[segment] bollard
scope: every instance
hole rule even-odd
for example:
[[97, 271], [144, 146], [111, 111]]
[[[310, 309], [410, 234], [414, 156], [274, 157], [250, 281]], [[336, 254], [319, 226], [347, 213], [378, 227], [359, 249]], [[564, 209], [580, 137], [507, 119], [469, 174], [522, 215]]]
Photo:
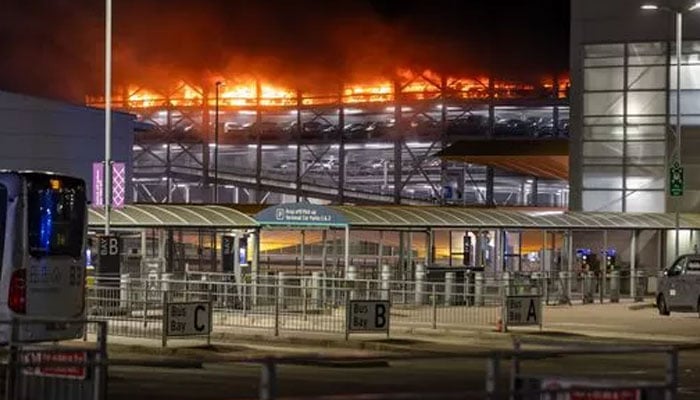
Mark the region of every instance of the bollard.
[[425, 303], [426, 294], [425, 293], [425, 286], [426, 270], [424, 264], [417, 264], [415, 274], [415, 305], [421, 305]]
[[350, 289], [350, 299], [355, 300], [359, 298], [357, 293], [356, 286], [357, 282], [356, 281], [358, 276], [357, 269], [356, 265], [348, 265], [346, 272], [346, 278], [348, 285]]
[[644, 271], [636, 271], [636, 274], [634, 278], [634, 284], [635, 288], [634, 299], [635, 302], [643, 302], [646, 289], [645, 290], [644, 283], [645, 276]]
[[484, 276], [482, 272], [476, 272], [474, 275], [474, 304], [477, 306], [483, 306], [484, 304], [483, 290], [484, 280]]
[[453, 296], [456, 277], [454, 272], [445, 272], [445, 290], [444, 303], [446, 306], [450, 306], [454, 304], [454, 300]]
[[321, 271], [314, 271], [311, 275], [311, 303], [317, 308], [322, 308], [321, 293]]
[[618, 303], [620, 299], [620, 275], [619, 271], [611, 271], [608, 275], [610, 282], [609, 290], [610, 300], [613, 303]]
[[504, 298], [511, 294], [511, 277], [509, 272], [505, 270], [502, 274], [502, 283], [499, 287], [499, 293], [501, 298]]
[[276, 366], [273, 360], [267, 360], [262, 366], [261, 378], [259, 396], [259, 400], [273, 400], [276, 398], [277, 386], [277, 377]]
[[281, 309], [286, 309], [285, 286], [286, 277], [284, 272], [277, 272], [277, 303]]
[[251, 291], [250, 295], [251, 299], [251, 307], [257, 306], [258, 302], [258, 275], [257, 271], [252, 271], [251, 274]]
[[129, 299], [130, 276], [127, 272], [126, 274], [120, 274], [120, 309], [130, 308]]
[[565, 271], [560, 271], [558, 275], [558, 282], [557, 286], [558, 298], [557, 300], [559, 305], [570, 304], [569, 290], [570, 278], [570, 274]]
[[582, 288], [583, 304], [589, 304], [593, 303], [594, 299], [594, 282], [595, 276], [594, 278], [593, 272], [588, 271], [583, 273]]
[[381, 266], [381, 276], [380, 274], [381, 282], [381, 298], [384, 300], [389, 300], [388, 294], [390, 289], [391, 273], [391, 269], [389, 265], [385, 264]]

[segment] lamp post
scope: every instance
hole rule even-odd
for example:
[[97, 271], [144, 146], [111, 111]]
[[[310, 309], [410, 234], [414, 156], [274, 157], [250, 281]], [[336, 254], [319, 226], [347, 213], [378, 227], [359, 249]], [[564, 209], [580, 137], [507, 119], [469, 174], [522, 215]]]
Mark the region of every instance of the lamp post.
[[105, 0], [105, 97], [105, 118], [104, 137], [105, 143], [104, 166], [104, 217], [105, 219], [104, 232], [105, 236], [110, 234], [110, 212], [112, 195], [111, 182], [112, 177], [111, 160], [111, 79], [112, 35], [112, 0]]
[[219, 198], [218, 164], [219, 142], [219, 94], [220, 88], [223, 84], [222, 80], [215, 83], [215, 123], [214, 166], [214, 202], [218, 204]]
[[[649, 10], [653, 11], [658, 10], [670, 12], [675, 14], [676, 54], [676, 113], [675, 144], [674, 149], [670, 158], [670, 163], [675, 168], [682, 169], [681, 148], [682, 133], [681, 110], [681, 75], [682, 45], [683, 41], [682, 37], [683, 17], [684, 13], [700, 9], [700, 1], [695, 1], [693, 4], [685, 9], [679, 8], [673, 8], [666, 6], [661, 6], [651, 3], [641, 5], [641, 10]], [[678, 258], [679, 254], [679, 234], [680, 228], [679, 205], [679, 198], [674, 199], [675, 223], [675, 257]]]

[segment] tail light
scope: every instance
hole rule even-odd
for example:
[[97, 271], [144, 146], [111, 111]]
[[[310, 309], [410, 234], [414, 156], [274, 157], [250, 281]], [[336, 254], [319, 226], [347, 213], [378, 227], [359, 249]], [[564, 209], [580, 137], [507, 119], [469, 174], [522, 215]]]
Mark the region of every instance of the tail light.
[[20, 269], [14, 271], [11, 276], [8, 300], [8, 307], [14, 312], [20, 314], [26, 314], [26, 269]]

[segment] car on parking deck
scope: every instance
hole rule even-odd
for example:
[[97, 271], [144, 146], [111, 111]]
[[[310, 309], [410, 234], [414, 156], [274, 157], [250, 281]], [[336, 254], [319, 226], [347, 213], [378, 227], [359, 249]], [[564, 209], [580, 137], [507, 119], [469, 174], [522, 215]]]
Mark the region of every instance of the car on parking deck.
[[669, 315], [671, 311], [686, 312], [696, 312], [700, 315], [700, 254], [687, 254], [679, 257], [669, 268], [665, 269], [659, 281], [656, 298], [656, 302], [658, 310], [661, 315]]

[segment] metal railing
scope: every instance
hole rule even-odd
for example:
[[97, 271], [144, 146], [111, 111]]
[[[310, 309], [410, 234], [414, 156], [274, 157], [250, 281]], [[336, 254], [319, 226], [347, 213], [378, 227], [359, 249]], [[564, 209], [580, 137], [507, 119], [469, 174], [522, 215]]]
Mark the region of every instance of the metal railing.
[[[102, 321], [55, 319], [33, 319], [24, 318], [0, 322], [0, 329], [8, 330], [8, 350], [6, 354], [6, 366], [4, 400], [41, 400], [45, 399], [70, 400], [106, 400], [106, 384], [108, 363], [107, 354], [107, 323]], [[24, 339], [29, 337], [28, 332], [41, 331], [49, 326], [61, 326], [78, 325], [85, 329], [91, 325], [97, 333], [94, 346], [78, 346], [74, 343], [34, 343]]]

